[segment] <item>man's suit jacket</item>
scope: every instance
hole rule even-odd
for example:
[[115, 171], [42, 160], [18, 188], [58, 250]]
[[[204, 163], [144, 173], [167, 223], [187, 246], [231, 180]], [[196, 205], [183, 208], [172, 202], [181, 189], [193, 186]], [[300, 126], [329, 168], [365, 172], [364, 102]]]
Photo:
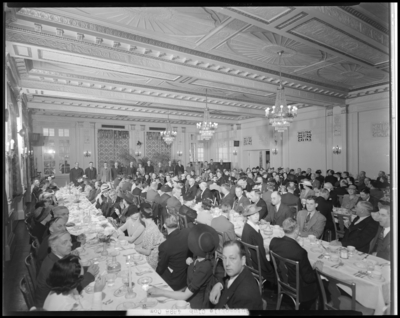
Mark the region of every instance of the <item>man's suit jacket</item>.
[[[42, 308], [45, 301], [51, 289], [47, 286], [46, 281], [52, 268], [53, 268], [54, 263], [60, 259], [52, 252], [47, 255], [42, 264], [39, 273], [37, 277], [37, 285], [35, 295], [35, 306], [38, 308]], [[84, 275], [80, 285], [83, 289], [89, 284], [94, 281], [94, 276], [87, 272]]]
[[321, 184], [319, 180], [315, 179], [313, 182], [311, 179], [312, 186], [313, 188], [317, 188], [319, 189]]
[[297, 219], [297, 223], [299, 226], [299, 233], [304, 237], [308, 237], [308, 235], [314, 235], [318, 238], [320, 238], [323, 234], [326, 222], [326, 218], [318, 211], [315, 211], [314, 215], [311, 217], [308, 223], [305, 222], [307, 217], [308, 211], [306, 210], [302, 210], [298, 212]]
[[166, 170], [163, 166], [159, 167], [158, 164], [155, 168], [154, 166], [154, 174], [155, 172], [157, 176], [158, 174], [166, 172]]
[[180, 201], [174, 196], [171, 196], [167, 201], [167, 207], [170, 208], [174, 208], [176, 212], [177, 213], [178, 213], [180, 208], [182, 205]]
[[115, 166], [114, 166], [112, 167], [111, 168], [111, 180], [115, 180], [118, 176], [118, 175], [122, 174], [122, 169], [121, 167], [115, 168]]
[[88, 196], [87, 195], [88, 200], [92, 203], [94, 203], [94, 201], [96, 198], [100, 193], [101, 189], [99, 188], [100, 189], [93, 188], [90, 192]]
[[287, 218], [292, 217], [292, 213], [290, 209], [287, 205], [281, 203], [278, 211], [276, 211], [276, 207], [272, 205], [270, 209], [268, 209], [268, 214], [266, 218], [266, 222], [271, 222], [271, 224], [276, 225], [282, 226], [283, 221]]
[[188, 238], [190, 230], [184, 227], [182, 230], [177, 229], [168, 235], [167, 236], [165, 241], [159, 245], [158, 263], [156, 271], [174, 291], [179, 290], [187, 286], [187, 267], [186, 260], [189, 256], [190, 252], [188, 246]]
[[154, 173], [154, 166], [152, 165], [148, 166], [146, 163], [145, 168], [145, 173], [147, 174]]
[[197, 192], [198, 187], [197, 186], [195, 183], [193, 186], [189, 188], [187, 192], [183, 195], [183, 200], [186, 201], [191, 201], [195, 199]]
[[379, 227], [379, 223], [374, 220], [371, 216], [369, 216], [357, 224], [353, 224], [357, 221], [357, 218], [353, 220], [353, 221], [349, 227], [345, 232], [341, 242], [344, 247], [350, 246], [354, 246], [357, 250], [361, 252], [368, 253], [369, 251], [369, 246], [371, 241], [377, 233]]
[[384, 228], [380, 226], [379, 228], [378, 239], [377, 243], [374, 249], [377, 253], [376, 256], [385, 259], [389, 261], [391, 260], [390, 251], [390, 237], [391, 233], [390, 230], [382, 240], [380, 237], [381, 234], [384, 230]]
[[128, 176], [136, 176], [137, 169], [134, 165], [133, 167], [128, 166], [125, 171], [125, 174]]
[[327, 176], [325, 178], [325, 183], [329, 183], [328, 182], [332, 184], [334, 186], [335, 184], [338, 180], [335, 176], [331, 175]]
[[335, 226], [333, 222], [331, 212], [332, 214], [333, 207], [332, 202], [324, 199], [324, 198], [320, 196], [321, 197], [317, 197], [316, 202], [318, 204], [317, 209], [326, 219], [325, 230], [330, 230], [332, 239], [336, 239]]
[[162, 195], [161, 196], [159, 202], [160, 205], [165, 208], [167, 205], [167, 201], [172, 197], [169, 194], [165, 193]]
[[378, 200], [374, 197], [370, 195], [369, 199], [367, 201], [371, 203], [374, 208], [375, 209], [371, 212], [375, 212], [379, 211], [378, 202]]
[[93, 167], [91, 170], [89, 166], [88, 168], [85, 169], [85, 173], [86, 177], [90, 180], [94, 180], [97, 179], [97, 169]]
[[235, 198], [235, 195], [231, 193], [229, 193], [221, 199], [221, 204], [226, 204], [228, 205], [232, 208]]
[[297, 205], [298, 206], [298, 210], [301, 210], [301, 201], [299, 197], [294, 194], [287, 192], [289, 193], [282, 194], [281, 197], [281, 203], [282, 203], [289, 206]]
[[233, 210], [239, 213], [243, 213], [244, 210], [249, 204], [250, 206], [250, 202], [248, 198], [243, 194], [240, 199], [241, 200], [236, 199], [234, 202], [233, 206]]
[[76, 187], [78, 184], [78, 179], [82, 177], [84, 173], [83, 169], [79, 167], [76, 169], [75, 167], [70, 170], [70, 182], [73, 182], [75, 185]]
[[226, 281], [224, 284], [223, 282], [224, 288], [222, 291], [218, 304], [214, 307], [217, 309], [224, 308], [226, 304], [230, 309], [241, 309], [245, 308], [249, 310], [263, 310], [263, 305], [261, 296], [259, 292], [258, 285], [249, 269], [244, 266], [242, 271], [228, 288], [226, 283], [227, 283], [228, 278], [227, 276]]
[[[253, 245], [259, 246], [259, 250], [261, 269], [262, 275], [264, 279], [275, 282], [276, 278], [275, 275], [274, 270], [270, 262], [267, 260], [262, 235], [258, 232], [251, 226], [247, 223], [245, 223], [243, 229], [241, 240], [246, 243]], [[246, 258], [246, 263], [252, 264], [255, 269], [258, 269], [257, 256], [256, 251], [250, 250], [251, 259]]]
[[152, 189], [149, 189], [147, 192], [146, 197], [147, 201], [152, 202], [150, 203], [154, 202], [156, 197], [159, 196], [158, 192]]
[[265, 219], [268, 214], [268, 211], [266, 202], [261, 198], [260, 198], [256, 205], [257, 207], [261, 207], [261, 210], [259, 211], [260, 219]]
[[138, 196], [140, 196], [142, 192], [142, 189], [139, 187], [134, 187], [136, 188], [132, 190], [132, 194]]
[[169, 166], [169, 165], [165, 168], [166, 172], [167, 173], [174, 174], [175, 170], [175, 166], [173, 165]]
[[[111, 169], [107, 167], [107, 168], [102, 167], [101, 169], [100, 167], [100, 173], [99, 171], [98, 179], [102, 181], [103, 182], [107, 182], [111, 181]], [[112, 180], [114, 180], [113, 178]]]
[[262, 193], [262, 199], [267, 203], [271, 203], [271, 197], [272, 191], [267, 190], [267, 191]]
[[[271, 251], [284, 258], [299, 262], [299, 299], [300, 303], [315, 299], [318, 295], [318, 286], [317, 277], [315, 272], [311, 265], [307, 255], [307, 251], [299, 245], [297, 241], [289, 237], [285, 236], [281, 238], [276, 237], [271, 240], [270, 247]], [[288, 277], [288, 281], [291, 286], [295, 288], [296, 284], [295, 276], [296, 276], [295, 266], [287, 263]], [[279, 265], [279, 261], [277, 259], [278, 273], [280, 273]]]
[[221, 216], [212, 219], [211, 222], [211, 227], [220, 232], [224, 232], [226, 234], [224, 238], [220, 238], [220, 248], [222, 251], [222, 247], [223, 243], [222, 239], [234, 241], [232, 240], [236, 240], [236, 235], [234, 229], [234, 225], [223, 215], [219, 215]]
[[210, 199], [213, 201], [214, 201], [214, 197], [211, 192], [210, 189], [206, 188], [204, 191], [199, 193], [197, 191], [196, 198], [196, 203], [201, 202], [205, 199], [209, 198]]
[[325, 180], [325, 178], [324, 177], [320, 175], [321, 176], [317, 176], [316, 179], [320, 181], [320, 185], [323, 185]]
[[182, 165], [178, 165], [178, 163], [175, 167], [174, 171], [175, 175], [179, 175], [183, 173], [184, 171], [184, 166]]

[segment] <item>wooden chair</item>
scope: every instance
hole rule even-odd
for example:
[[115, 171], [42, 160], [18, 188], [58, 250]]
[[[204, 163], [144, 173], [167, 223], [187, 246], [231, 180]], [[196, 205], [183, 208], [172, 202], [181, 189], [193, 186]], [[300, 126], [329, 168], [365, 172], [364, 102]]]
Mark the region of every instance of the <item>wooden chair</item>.
[[[298, 310], [300, 305], [299, 298], [300, 277], [299, 270], [299, 262], [290, 260], [282, 257], [271, 251], [270, 252], [278, 282], [278, 301], [276, 310], [279, 310], [281, 305], [282, 299], [284, 294], [288, 296], [292, 299], [295, 304], [295, 309]], [[295, 267], [295, 272], [296, 288], [292, 287], [288, 282], [289, 277], [288, 276], [288, 266]]]
[[378, 240], [380, 232], [380, 228], [379, 226], [376, 234], [375, 237], [371, 240], [369, 249], [368, 254], [371, 254], [373, 251]]
[[[321, 272], [317, 267], [316, 269], [317, 277], [320, 288], [322, 295], [324, 310], [353, 310], [362, 312], [365, 315], [373, 315], [374, 310], [363, 306], [356, 301], [356, 284], [353, 282], [349, 283], [327, 274], [325, 272]], [[324, 287], [321, 276], [328, 279], [328, 289], [330, 293], [331, 301], [327, 301], [326, 293]], [[338, 285], [339, 284], [348, 287], [351, 291], [350, 297], [343, 295]]]
[[38, 254], [38, 253], [40, 245], [39, 240], [35, 237], [32, 236], [33, 240], [31, 247], [31, 252], [35, 258]]
[[23, 295], [25, 302], [28, 308], [28, 310], [32, 308], [35, 304], [34, 299], [34, 290], [32, 282], [29, 276], [30, 275], [25, 274], [21, 280], [20, 283], [20, 290]]
[[[245, 266], [250, 270], [257, 282], [259, 287], [260, 295], [264, 294], [263, 293], [263, 285], [266, 280], [262, 277], [259, 246], [249, 244], [242, 241], [241, 241], [245, 247], [246, 253], [246, 264]], [[253, 250], [255, 254], [257, 259], [256, 262], [258, 266], [258, 269], [254, 268], [253, 265], [252, 258], [250, 250]]]
[[[336, 214], [335, 216], [334, 212], [331, 212], [332, 218], [337, 239], [342, 238], [343, 238], [346, 228], [344, 224], [344, 219], [350, 218], [350, 216], [343, 215], [341, 214]], [[337, 217], [338, 223], [336, 226], [335, 217]]]
[[34, 290], [36, 290], [37, 285], [37, 281], [36, 277], [37, 275], [36, 260], [32, 254], [33, 253], [29, 253], [29, 254], [25, 259], [25, 264], [27, 268], [29, 275], [33, 284]]
[[188, 227], [186, 215], [183, 215], [178, 213], [179, 221], [179, 227], [180, 229], [185, 228], [187, 228]]
[[340, 205], [341, 207], [343, 199], [344, 195], [337, 195]]

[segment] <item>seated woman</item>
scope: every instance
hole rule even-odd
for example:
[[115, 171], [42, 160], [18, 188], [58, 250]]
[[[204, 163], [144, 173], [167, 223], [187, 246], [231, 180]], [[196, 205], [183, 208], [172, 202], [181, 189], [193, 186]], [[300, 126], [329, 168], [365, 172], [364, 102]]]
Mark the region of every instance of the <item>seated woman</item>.
[[214, 259], [214, 252], [219, 244], [219, 238], [216, 230], [209, 226], [204, 224], [196, 224], [191, 230], [188, 237], [188, 246], [194, 257], [194, 261], [189, 257], [186, 263], [190, 263], [187, 273], [187, 288], [183, 291], [170, 291], [153, 287], [148, 290], [148, 294], [157, 297], [162, 296], [178, 300], [185, 300], [189, 302], [192, 309], [205, 309], [210, 308], [209, 295], [206, 291], [207, 286], [211, 279], [213, 274]]
[[[76, 290], [82, 280], [84, 271], [79, 261], [79, 257], [71, 254], [59, 260], [53, 265], [46, 283], [51, 289], [43, 305], [43, 309], [49, 311], [64, 311], [87, 310], [90, 308], [83, 308], [80, 293]], [[96, 280], [94, 287], [93, 303], [92, 308], [95, 310], [102, 310], [102, 292], [106, 283], [105, 275]]]
[[312, 187], [312, 183], [308, 180], [302, 180], [304, 181], [299, 184], [303, 186], [303, 189], [300, 194], [300, 199], [307, 198], [309, 196], [313, 196], [315, 195], [314, 191]]
[[356, 193], [356, 187], [355, 185], [351, 185], [347, 188], [348, 194], [343, 195], [343, 198], [341, 206], [343, 208], [349, 209], [353, 209], [356, 205], [360, 199], [360, 198]]
[[[145, 229], [145, 223], [141, 219], [140, 211], [136, 206], [132, 204], [133, 205], [129, 205], [128, 209], [125, 214], [126, 222], [115, 232], [114, 236], [121, 238], [125, 238], [129, 243], [133, 243], [137, 246], [141, 246], [143, 240], [143, 236]], [[124, 231], [127, 231], [128, 236], [124, 234]]]
[[137, 252], [146, 256], [147, 261], [153, 269], [157, 269], [158, 259], [158, 248], [161, 243], [165, 240], [164, 236], [159, 230], [158, 226], [154, 222], [152, 218], [152, 210], [150, 205], [144, 204], [142, 206], [140, 218], [144, 224], [145, 229], [142, 235], [142, 246], [136, 246], [135, 248]]

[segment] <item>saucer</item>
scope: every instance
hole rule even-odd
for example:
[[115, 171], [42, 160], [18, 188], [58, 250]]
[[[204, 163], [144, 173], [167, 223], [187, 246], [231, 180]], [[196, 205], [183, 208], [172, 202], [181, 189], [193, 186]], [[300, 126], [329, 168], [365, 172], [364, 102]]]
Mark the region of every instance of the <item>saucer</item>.
[[311, 251], [317, 253], [323, 253], [324, 251], [322, 248], [318, 247], [315, 247], [311, 248]]
[[134, 309], [140, 306], [140, 304], [139, 303], [131, 302], [125, 302], [120, 304], [115, 308], [118, 310], [123, 310]]
[[157, 305], [158, 303], [158, 301], [156, 299], [152, 298], [147, 298], [145, 302], [143, 299], [140, 303], [140, 304], [142, 307], [143, 308], [151, 308]]
[[[187, 303], [185, 310], [186, 309], [190, 309], [190, 303]], [[178, 309], [176, 306], [176, 302], [172, 307], [172, 309]]]
[[139, 283], [137, 284], [143, 285], [143, 283], [146, 279], [147, 281], [148, 286], [152, 281], [152, 278], [148, 276], [144, 276], [146, 277], [141, 277], [137, 282]]
[[369, 265], [364, 262], [355, 262], [354, 265], [359, 268], [363, 269], [367, 269], [368, 266]]

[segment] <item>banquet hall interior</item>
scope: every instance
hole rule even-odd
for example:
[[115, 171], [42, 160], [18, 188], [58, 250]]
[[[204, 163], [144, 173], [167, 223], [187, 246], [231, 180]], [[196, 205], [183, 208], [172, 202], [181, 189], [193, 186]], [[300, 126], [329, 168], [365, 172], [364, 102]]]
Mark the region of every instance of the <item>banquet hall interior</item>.
[[[82, 304], [83, 310], [124, 310], [138, 308], [226, 308], [294, 311], [299, 310], [328, 310], [336, 295], [326, 295], [326, 285], [337, 279], [350, 285], [339, 289], [340, 310], [378, 315], [397, 314], [397, 214], [389, 212], [397, 208], [397, 130], [397, 72], [397, 15], [397, 4], [381, 2], [362, 2], [332, 6], [116, 7], [85, 5], [74, 7], [65, 4], [20, 6], [16, 3], [4, 3], [4, 118], [5, 146], [3, 209], [3, 314], [33, 310], [64, 310], [51, 303], [60, 297], [55, 286], [56, 264], [67, 260], [85, 270], [82, 286], [86, 276], [96, 277], [96, 286], [106, 279], [101, 307]], [[205, 263], [195, 251], [203, 246], [192, 247], [191, 238], [201, 231], [212, 237], [218, 230], [211, 219], [225, 216], [237, 235], [228, 239], [218, 231], [221, 240], [207, 256], [228, 276], [230, 269], [226, 252], [237, 249], [245, 259], [240, 271], [254, 276], [250, 286], [260, 300], [254, 307], [236, 304], [226, 294], [239, 279], [225, 286], [222, 281], [205, 290], [203, 307], [194, 301], [191, 267]], [[181, 298], [166, 274], [160, 272], [161, 257], [173, 239], [172, 228], [176, 221], [191, 259], [182, 265], [188, 268], [185, 298]], [[302, 275], [306, 267], [319, 298], [306, 308], [310, 289], [291, 283], [293, 297], [284, 285], [285, 275]], [[62, 231], [72, 238], [72, 257], [55, 253], [58, 238], [54, 224], [64, 218], [60, 211], [64, 205], [68, 213]], [[281, 271], [283, 264], [293, 256], [283, 248], [284, 239], [293, 241], [307, 256], [300, 263], [300, 273]], [[133, 253], [141, 257], [150, 274], [132, 276], [122, 256], [131, 243]], [[142, 247], [132, 239], [128, 223], [139, 213], [144, 227]], [[95, 303], [98, 288], [88, 285], [77, 297]], [[165, 300], [152, 297], [160, 291], [140, 277], [166, 284]], [[146, 249], [147, 232], [154, 228], [159, 235], [159, 245]], [[116, 294], [124, 271], [128, 272], [129, 284], [123, 298]], [[121, 206], [105, 213], [104, 205], [114, 194]], [[176, 201], [163, 204], [149, 197], [150, 190], [161, 198], [166, 194]], [[315, 215], [323, 219], [321, 230], [307, 230]], [[258, 235], [259, 241], [245, 241], [247, 228]], [[36, 299], [43, 282], [48, 290], [41, 302]], [[363, 236], [365, 217], [369, 220], [372, 234]], [[219, 283], [221, 287], [219, 302], [210, 299]], [[55, 257], [45, 274], [43, 269], [50, 254]], [[287, 193], [295, 199], [294, 204], [283, 201]], [[286, 217], [280, 219], [282, 205], [288, 208]], [[186, 301], [186, 307], [172, 301], [168, 298]], [[232, 195], [227, 212], [224, 198]], [[265, 209], [258, 211], [259, 201], [265, 201]], [[113, 274], [112, 264], [123, 270]], [[103, 233], [111, 228], [112, 240]], [[191, 211], [182, 217], [184, 205]], [[45, 253], [40, 262], [37, 258], [42, 249]], [[210, 203], [202, 196], [210, 192]], [[132, 272], [141, 271], [136, 262]], [[189, 226], [190, 213], [196, 216]], [[108, 283], [114, 274], [115, 286]], [[264, 276], [264, 266], [271, 271]], [[258, 253], [251, 254], [253, 244]]]

